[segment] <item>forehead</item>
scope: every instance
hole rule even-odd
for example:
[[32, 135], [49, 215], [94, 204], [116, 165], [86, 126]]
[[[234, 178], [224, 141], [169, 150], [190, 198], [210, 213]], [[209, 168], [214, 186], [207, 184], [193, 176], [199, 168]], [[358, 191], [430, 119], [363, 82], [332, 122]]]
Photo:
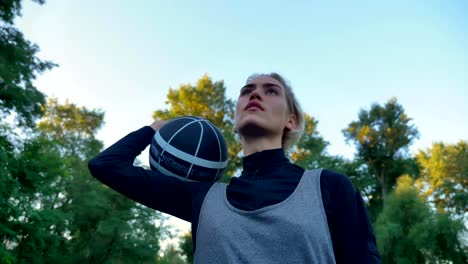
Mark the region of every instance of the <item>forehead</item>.
[[258, 77], [250, 78], [246, 83], [246, 85], [254, 85], [261, 86], [265, 84], [273, 84], [280, 87], [280, 88], [284, 89], [283, 85], [277, 80], [275, 78], [268, 76], [256, 76]]

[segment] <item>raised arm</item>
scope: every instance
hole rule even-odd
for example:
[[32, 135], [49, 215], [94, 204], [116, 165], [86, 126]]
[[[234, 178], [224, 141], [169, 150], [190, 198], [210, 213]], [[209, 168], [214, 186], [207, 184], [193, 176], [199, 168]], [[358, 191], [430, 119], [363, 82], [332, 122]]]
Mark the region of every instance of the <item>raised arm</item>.
[[191, 203], [192, 202], [190, 189], [196, 187], [193, 183], [191, 184], [173, 177], [166, 176], [156, 171], [148, 170], [133, 165], [135, 158], [150, 144], [156, 130], [162, 123], [153, 123], [153, 125], [144, 127], [127, 135], [111, 146], [89, 161], [88, 166], [92, 175], [104, 184], [130, 198], [137, 202], [159, 211], [164, 212], [187, 221], [191, 221], [192, 208]]

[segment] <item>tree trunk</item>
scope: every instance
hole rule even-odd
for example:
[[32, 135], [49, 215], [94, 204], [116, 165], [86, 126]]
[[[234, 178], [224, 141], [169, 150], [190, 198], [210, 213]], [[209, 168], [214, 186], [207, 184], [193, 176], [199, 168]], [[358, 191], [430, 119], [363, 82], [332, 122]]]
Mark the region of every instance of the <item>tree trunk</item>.
[[385, 182], [384, 178], [381, 184], [382, 197], [384, 201], [385, 201], [388, 195], [388, 190], [387, 185], [383, 182]]
[[23, 237], [22, 236], [19, 246], [17, 260], [17, 264], [20, 264], [22, 259], [23, 247], [25, 238]]
[[382, 199], [385, 201], [387, 197], [388, 191], [388, 187], [386, 184], [384, 171], [383, 171], [380, 173], [378, 173], [378, 171], [376, 167], [371, 159], [368, 159], [368, 163], [370, 167], [371, 166], [374, 172], [375, 176], [380, 184], [381, 189]]

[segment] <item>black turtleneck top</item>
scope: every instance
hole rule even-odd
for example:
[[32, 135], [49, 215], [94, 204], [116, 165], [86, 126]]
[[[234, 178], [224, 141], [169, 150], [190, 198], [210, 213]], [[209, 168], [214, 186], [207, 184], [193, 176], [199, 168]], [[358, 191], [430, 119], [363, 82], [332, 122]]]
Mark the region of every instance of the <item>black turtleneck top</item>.
[[[133, 165], [135, 158], [150, 144], [155, 132], [151, 127], [146, 126], [126, 136], [89, 161], [89, 169], [93, 176], [110, 187], [132, 199], [149, 207], [185, 220], [191, 222], [194, 250], [196, 246], [196, 234], [199, 213], [206, 194], [213, 183], [199, 182], [187, 182], [172, 177], [168, 177], [156, 171], [147, 170]], [[377, 250], [375, 238], [365, 205], [359, 193], [354, 187], [348, 177], [338, 173], [323, 169], [320, 180], [320, 184], [323, 202], [337, 263], [380, 263], [380, 256]], [[283, 201], [295, 190], [305, 169], [291, 163], [282, 149], [274, 149], [255, 153], [243, 158], [243, 170], [241, 176], [232, 178], [226, 190], [227, 199], [234, 207], [244, 210], [254, 210]]]

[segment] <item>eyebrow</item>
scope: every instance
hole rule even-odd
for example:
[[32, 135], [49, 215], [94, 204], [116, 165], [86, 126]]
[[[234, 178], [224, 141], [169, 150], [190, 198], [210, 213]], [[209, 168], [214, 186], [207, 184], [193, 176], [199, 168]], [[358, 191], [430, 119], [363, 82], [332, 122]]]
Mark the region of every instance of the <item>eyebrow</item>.
[[[280, 90], [281, 88], [280, 86], [273, 83], [265, 83], [261, 86], [263, 86], [263, 88], [276, 87], [278, 87]], [[248, 84], [244, 86], [241, 88], [241, 92], [242, 91], [249, 88], [253, 88], [257, 85], [253, 84]]]

